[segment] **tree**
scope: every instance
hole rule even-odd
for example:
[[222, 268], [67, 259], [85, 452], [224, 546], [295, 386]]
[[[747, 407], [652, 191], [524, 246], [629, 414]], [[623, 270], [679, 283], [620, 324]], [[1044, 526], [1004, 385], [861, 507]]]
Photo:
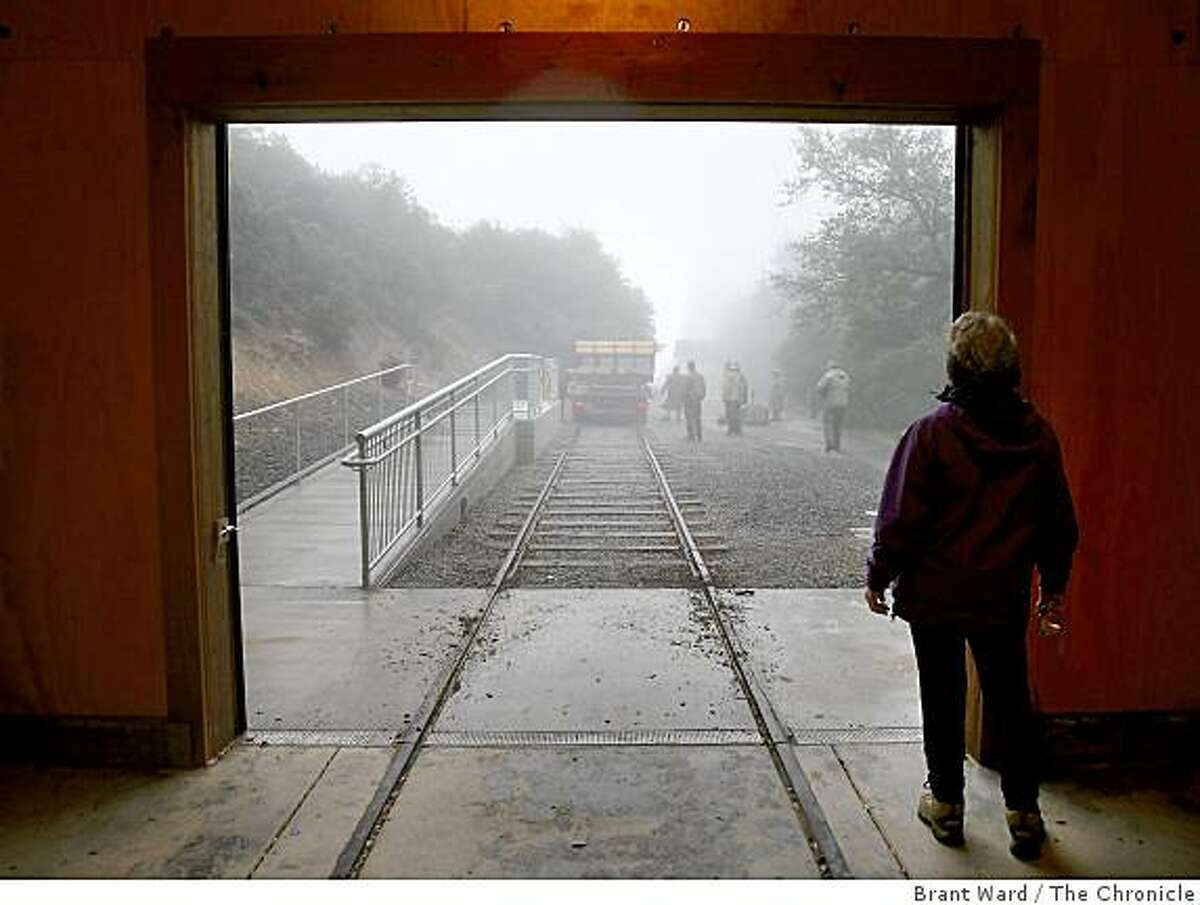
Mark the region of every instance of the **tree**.
[[783, 188], [789, 204], [815, 201], [832, 207], [814, 232], [788, 245], [783, 266], [771, 276], [773, 284], [789, 303], [794, 333], [820, 331], [841, 336], [841, 357], [855, 379], [854, 411], [860, 423], [889, 426], [905, 423], [929, 405], [931, 393], [942, 381], [941, 340], [952, 306], [954, 211], [953, 188], [953, 146], [947, 130], [916, 127], [873, 126], [842, 130], [810, 126], [800, 128], [795, 143], [796, 169]]
[[404, 177], [375, 164], [341, 176], [324, 173], [299, 155], [282, 135], [239, 127], [231, 131], [231, 277], [237, 373], [249, 374], [257, 357], [268, 369], [345, 374], [374, 369], [383, 355], [415, 358], [441, 378], [453, 376], [507, 351], [563, 355], [576, 337], [653, 338], [652, 309], [641, 290], [629, 282], [594, 233], [576, 229], [559, 235], [539, 230], [512, 230], [484, 222], [462, 232], [446, 228], [418, 202]]

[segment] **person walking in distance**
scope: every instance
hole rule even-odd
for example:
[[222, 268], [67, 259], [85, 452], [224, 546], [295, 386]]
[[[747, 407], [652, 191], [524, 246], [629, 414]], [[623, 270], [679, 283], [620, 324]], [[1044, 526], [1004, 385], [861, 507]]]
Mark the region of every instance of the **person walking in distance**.
[[851, 378], [835, 361], [830, 360], [824, 373], [817, 383], [816, 394], [821, 405], [825, 446], [826, 451], [841, 452], [841, 434], [846, 410], [848, 406]]
[[671, 373], [665, 378], [661, 390], [661, 395], [668, 420], [673, 413], [675, 420], [679, 420], [683, 406], [683, 397], [687, 378], [682, 374], [679, 366], [675, 365]]
[[965, 666], [964, 644], [971, 648], [987, 710], [996, 718], [1001, 783], [1013, 855], [1024, 860], [1039, 857], [1046, 835], [1038, 803], [1038, 741], [1028, 686], [1026, 648], [1033, 571], [1036, 566], [1040, 581], [1037, 609], [1042, 635], [1064, 630], [1061, 609], [1079, 532], [1054, 428], [1018, 393], [1020, 371], [1015, 337], [1006, 323], [994, 314], [969, 312], [956, 319], [949, 333], [947, 364], [949, 383], [938, 397], [942, 404], [909, 426], [898, 444], [885, 479], [867, 571], [866, 603], [874, 614], [889, 614], [885, 591], [894, 582], [892, 613], [909, 622], [918, 669], [928, 790], [921, 795], [916, 814], [941, 844], [963, 843]]
[[727, 435], [741, 435], [741, 416], [742, 408], [748, 400], [748, 384], [736, 361], [730, 361], [726, 365], [722, 378], [721, 390], [725, 411]]
[[706, 384], [703, 376], [696, 368], [695, 360], [687, 361], [687, 373], [684, 378], [683, 407], [686, 424], [687, 440], [698, 442], [702, 441], [701, 413], [702, 402], [706, 394]]
[[782, 419], [785, 401], [785, 389], [782, 370], [775, 368], [772, 372], [772, 378], [769, 397], [770, 421], [778, 421]]

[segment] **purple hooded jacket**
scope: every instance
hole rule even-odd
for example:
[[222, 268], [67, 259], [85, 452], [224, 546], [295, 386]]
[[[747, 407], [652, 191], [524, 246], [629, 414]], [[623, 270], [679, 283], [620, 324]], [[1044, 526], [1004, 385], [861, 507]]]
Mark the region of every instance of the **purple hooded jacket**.
[[[964, 409], [964, 401], [946, 401], [911, 425], [900, 440], [887, 473], [875, 527], [874, 543], [868, 560], [867, 585], [879, 593], [894, 581], [895, 613], [910, 622], [952, 624], [974, 629], [1028, 619], [1033, 567], [1037, 566], [1043, 591], [1049, 594], [1065, 592], [1078, 532], [1057, 438], [1050, 424], [1014, 393]], [[938, 398], [955, 400], [953, 389]]]

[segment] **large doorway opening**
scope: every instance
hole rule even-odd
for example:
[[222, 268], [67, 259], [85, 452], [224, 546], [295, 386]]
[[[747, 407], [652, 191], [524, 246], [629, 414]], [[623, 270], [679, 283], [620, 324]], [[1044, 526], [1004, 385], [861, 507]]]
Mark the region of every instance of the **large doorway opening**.
[[[715, 622], [689, 593], [696, 583], [636, 438], [648, 442], [710, 573], [747, 667], [793, 737], [815, 741], [916, 737], [919, 721], [912, 658], [904, 632], [867, 614], [858, 597], [882, 475], [898, 431], [932, 405], [943, 378], [943, 340], [955, 303], [956, 133], [954, 126], [772, 122], [408, 123], [229, 126], [229, 268], [248, 728], [253, 742], [384, 745], [410, 734], [430, 696], [445, 696], [434, 733], [556, 733], [752, 733], [754, 726]], [[379, 573], [359, 571], [363, 526], [353, 440], [506, 354], [529, 353], [558, 363], [560, 400], [544, 412], [536, 456], [483, 482], [460, 475], [454, 524]], [[399, 431], [393, 447], [420, 438], [425, 460], [450, 436], [469, 465], [504, 455], [497, 444], [472, 452], [482, 406], [468, 383], [447, 403]], [[571, 458], [483, 632], [488, 643], [453, 668], [463, 641], [481, 630], [482, 600], [562, 454]], [[638, 378], [645, 411], [628, 423], [592, 409], [598, 373], [623, 370], [641, 342], [654, 366]], [[708, 387], [692, 439], [677, 385], [695, 369]], [[377, 522], [401, 523], [407, 493], [373, 502]], [[413, 471], [412, 455], [374, 466], [395, 486]], [[853, 689], [842, 681], [845, 662], [863, 663]], [[433, 435], [429, 421], [453, 416], [451, 434]], [[482, 404], [486, 436], [495, 398]]]
[[[164, 543], [165, 585], [174, 604], [168, 613], [167, 640], [184, 649], [201, 635], [207, 654], [173, 661], [167, 689], [172, 713], [196, 727], [195, 751], [213, 751], [243, 726], [237, 680], [242, 676], [237, 613], [231, 612], [229, 533], [223, 521], [232, 510], [232, 429], [219, 437], [212, 429], [216, 388], [233, 389], [219, 368], [221, 335], [221, 247], [226, 238], [213, 196], [226, 123], [405, 116], [433, 108], [434, 119], [581, 119], [786, 120], [823, 119], [957, 125], [964, 154], [956, 185], [955, 292], [962, 306], [993, 308], [1007, 298], [1020, 336], [1032, 285], [1032, 199], [1036, 157], [1037, 51], [1018, 42], [974, 49], [971, 42], [846, 41], [775, 36], [706, 36], [690, 44], [660, 36], [605, 35], [562, 37], [527, 35], [505, 45], [503, 68], [473, 66], [492, 44], [475, 36], [380, 36], [313, 42], [159, 42], [150, 50], [154, 203], [163, 220], [154, 248], [156, 296], [188, 299], [186, 330], [166, 303], [158, 307], [165, 434], [179, 411], [192, 412], [200, 428], [178, 434], [182, 456], [163, 455], [163, 491], [193, 485], [196, 505], [167, 521], [192, 523]], [[788, 716], [770, 705], [771, 691], [744, 667], [754, 655], [729, 639], [729, 606], [693, 610], [696, 597], [661, 602], [715, 623], [718, 646], [675, 652], [736, 673], [735, 689], [715, 701], [718, 716], [757, 700], [748, 724], [698, 731], [676, 721], [666, 736], [616, 737], [606, 728], [584, 738], [554, 734], [544, 760], [561, 764], [563, 778], [624, 770], [629, 746], [651, 745], [663, 808], [687, 802], [688, 789], [666, 781], [696, 771], [774, 781], [791, 803], [807, 816], [793, 826], [817, 857], [797, 870], [839, 875], [839, 850], [787, 731]], [[455, 661], [432, 677], [444, 693], [423, 697], [404, 736], [382, 741], [389, 753], [379, 763], [380, 783], [352, 837], [364, 842], [385, 826], [396, 792], [427, 796], [437, 817], [454, 822], [471, 811], [447, 808], [442, 789], [471, 790], [455, 766], [478, 757], [446, 750], [429, 761], [420, 783], [412, 769], [421, 747], [459, 750], [481, 747], [474, 721], [457, 730], [446, 702], [469, 689], [472, 704], [456, 717], [496, 710], [487, 691], [462, 668], [471, 653], [498, 669], [506, 662], [485, 611], [462, 618]], [[529, 387], [547, 387], [543, 374], [524, 362], [512, 381], [511, 421], [522, 422], [546, 400]], [[588, 700], [585, 689], [548, 686], [544, 675], [583, 677], [600, 686], [616, 665], [632, 676], [638, 655], [623, 664], [606, 660], [598, 671], [544, 671], [538, 687]], [[449, 426], [436, 448], [456, 463], [458, 395], [430, 417]], [[570, 610], [618, 628], [629, 621], [619, 602]], [[701, 539], [677, 528], [694, 501], [663, 492], [674, 528], [695, 549]], [[669, 657], [687, 641], [650, 632], [643, 639]], [[661, 488], [670, 483], [672, 469], [647, 452], [647, 467]], [[729, 769], [758, 744], [771, 755], [747, 770]], [[383, 451], [360, 448], [352, 464], [363, 471], [383, 460]], [[354, 876], [365, 868], [362, 846], [338, 860]], [[750, 787], [733, 791], [727, 818], [740, 819]], [[513, 789], [529, 757], [514, 751], [508, 769]], [[471, 89], [447, 71], [492, 73]], [[583, 759], [567, 750], [595, 740], [605, 752]], [[544, 709], [546, 695], [521, 695], [529, 717]], [[420, 850], [422, 839], [395, 837], [388, 851]], [[536, 733], [515, 737], [520, 751], [547, 741]], [[638, 689], [629, 686], [609, 700], [637, 701]], [[491, 607], [507, 590], [502, 579], [488, 592]], [[512, 736], [484, 731], [482, 748]], [[553, 488], [545, 484], [535, 505], [552, 502]], [[382, 859], [376, 865], [385, 874], [404, 873]], [[692, 589], [711, 600], [711, 580]], [[588, 713], [602, 724], [624, 715]], [[514, 624], [511, 639], [532, 638]], [[432, 737], [441, 716], [446, 737]], [[538, 589], [562, 599], [562, 588]], [[559, 712], [562, 733], [571, 712]]]

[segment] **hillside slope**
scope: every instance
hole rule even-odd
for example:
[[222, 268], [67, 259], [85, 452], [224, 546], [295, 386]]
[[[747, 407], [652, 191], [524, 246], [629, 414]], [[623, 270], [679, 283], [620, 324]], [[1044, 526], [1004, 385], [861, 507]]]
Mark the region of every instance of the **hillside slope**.
[[280, 135], [249, 128], [230, 129], [230, 231], [235, 389], [239, 410], [371, 371], [386, 363], [413, 362], [419, 365], [422, 383], [430, 386], [511, 350], [561, 356], [577, 336], [653, 338], [652, 309], [643, 292], [625, 279], [619, 265], [590, 232], [578, 230], [559, 235], [536, 230], [509, 230], [485, 222], [461, 232], [447, 228], [417, 202], [401, 175], [372, 166], [349, 174], [328, 174], [306, 161]]

